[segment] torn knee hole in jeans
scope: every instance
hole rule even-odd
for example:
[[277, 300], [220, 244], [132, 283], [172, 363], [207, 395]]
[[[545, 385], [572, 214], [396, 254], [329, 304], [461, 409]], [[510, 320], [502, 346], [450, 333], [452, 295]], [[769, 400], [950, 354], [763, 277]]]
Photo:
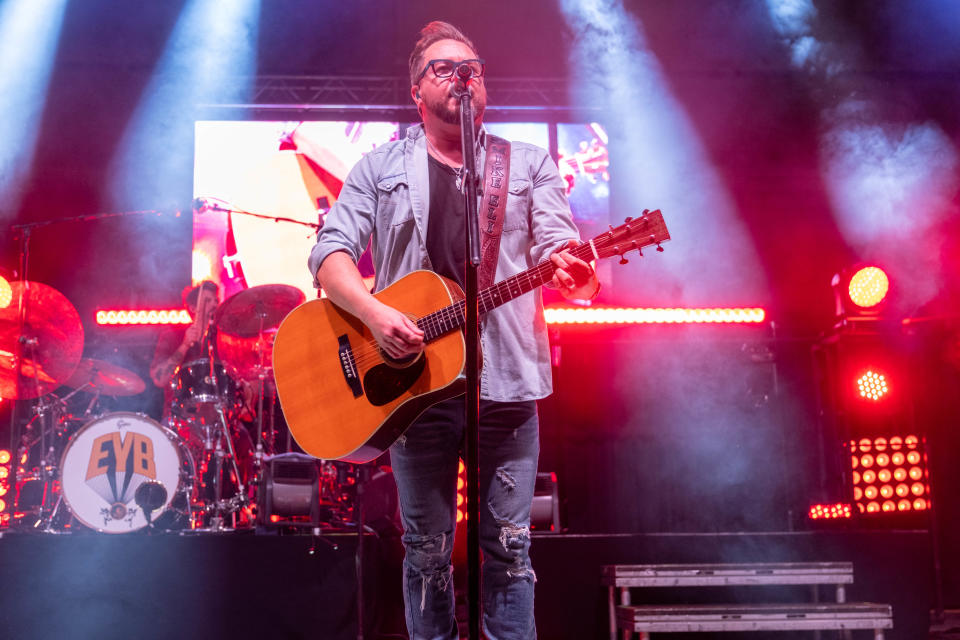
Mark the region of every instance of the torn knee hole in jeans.
[[412, 575], [416, 574], [421, 582], [421, 596], [420, 609], [421, 613], [425, 610], [427, 590], [432, 584], [437, 591], [446, 592], [452, 583], [453, 567], [449, 563], [449, 554], [447, 550], [448, 535], [444, 534], [428, 536], [407, 536], [405, 541], [408, 565]]
[[488, 502], [488, 507], [495, 520], [500, 528], [499, 540], [505, 551], [513, 557], [513, 565], [507, 568], [507, 575], [512, 578], [529, 578], [532, 582], [536, 583], [536, 575], [529, 563], [529, 559], [524, 551], [530, 538], [530, 530], [529, 526], [517, 524], [499, 516], [492, 504]]

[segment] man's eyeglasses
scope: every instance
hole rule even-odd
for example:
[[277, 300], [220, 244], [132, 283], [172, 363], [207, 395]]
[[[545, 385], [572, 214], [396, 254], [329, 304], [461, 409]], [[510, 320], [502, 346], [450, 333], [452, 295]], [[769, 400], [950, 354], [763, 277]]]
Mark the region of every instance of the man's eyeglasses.
[[483, 59], [470, 59], [459, 61], [460, 62], [447, 59], [433, 59], [427, 63], [417, 78], [417, 83], [421, 80], [428, 70], [432, 68], [435, 76], [442, 79], [451, 77], [458, 69], [462, 65], [467, 65], [470, 69], [472, 73], [472, 77], [483, 77], [485, 69], [485, 64]]

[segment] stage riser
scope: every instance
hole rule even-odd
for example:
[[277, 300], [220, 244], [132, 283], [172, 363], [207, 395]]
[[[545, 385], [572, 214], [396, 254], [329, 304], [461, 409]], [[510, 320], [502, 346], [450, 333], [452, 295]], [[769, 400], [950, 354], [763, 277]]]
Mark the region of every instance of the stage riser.
[[[687, 534], [540, 536], [535, 539], [530, 552], [538, 579], [536, 597], [538, 635], [542, 638], [608, 638], [607, 588], [600, 585], [602, 564], [782, 562], [826, 562], [853, 561], [855, 582], [847, 587], [847, 600], [892, 604], [895, 627], [886, 633], [887, 640], [920, 640], [927, 635], [929, 611], [933, 603], [928, 536], [925, 531], [875, 532], [736, 534]], [[635, 590], [633, 604], [690, 604], [694, 603], [810, 601], [810, 587], [730, 587], [720, 588], [672, 588]], [[674, 633], [663, 636], [665, 640], [702, 639], [709, 635]], [[724, 640], [758, 640], [764, 634], [723, 634]], [[811, 638], [811, 633], [777, 633], [776, 638]], [[821, 592], [821, 601], [830, 602], [835, 597], [832, 588]]]

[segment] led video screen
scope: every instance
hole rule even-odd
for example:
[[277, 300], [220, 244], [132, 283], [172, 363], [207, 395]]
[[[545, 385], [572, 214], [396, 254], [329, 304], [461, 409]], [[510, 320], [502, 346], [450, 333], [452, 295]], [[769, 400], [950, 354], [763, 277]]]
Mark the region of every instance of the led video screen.
[[[197, 121], [195, 138], [194, 197], [203, 203], [194, 214], [193, 253], [193, 280], [212, 279], [221, 285], [225, 298], [248, 287], [267, 284], [287, 284], [302, 290], [308, 298], [317, 296], [306, 263], [318, 227], [338, 196], [348, 171], [362, 156], [378, 146], [399, 138], [407, 124], [377, 121]], [[485, 126], [492, 133], [511, 140], [530, 142], [549, 149], [551, 139], [557, 141], [555, 153], [575, 219], [587, 239], [607, 225], [609, 214], [609, 169], [606, 134], [599, 124], [493, 123]], [[360, 261], [363, 275], [373, 275], [368, 258]]]

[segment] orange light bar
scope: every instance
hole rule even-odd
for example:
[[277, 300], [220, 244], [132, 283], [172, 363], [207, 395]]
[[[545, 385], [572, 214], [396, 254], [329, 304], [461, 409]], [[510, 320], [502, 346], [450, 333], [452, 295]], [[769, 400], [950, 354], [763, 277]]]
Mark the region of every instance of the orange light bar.
[[556, 307], [545, 309], [544, 313], [547, 324], [686, 324], [715, 323], [719, 324], [750, 323], [760, 323], [765, 320], [766, 314], [764, 308], [615, 308], [611, 307], [601, 308]]
[[169, 310], [97, 310], [96, 315], [96, 321], [98, 325], [156, 325], [189, 324], [193, 321], [186, 309], [171, 309]]
[[819, 504], [811, 505], [808, 514], [809, 519], [828, 519], [851, 518], [852, 514], [852, 508], [850, 504], [839, 503], [835, 504]]

